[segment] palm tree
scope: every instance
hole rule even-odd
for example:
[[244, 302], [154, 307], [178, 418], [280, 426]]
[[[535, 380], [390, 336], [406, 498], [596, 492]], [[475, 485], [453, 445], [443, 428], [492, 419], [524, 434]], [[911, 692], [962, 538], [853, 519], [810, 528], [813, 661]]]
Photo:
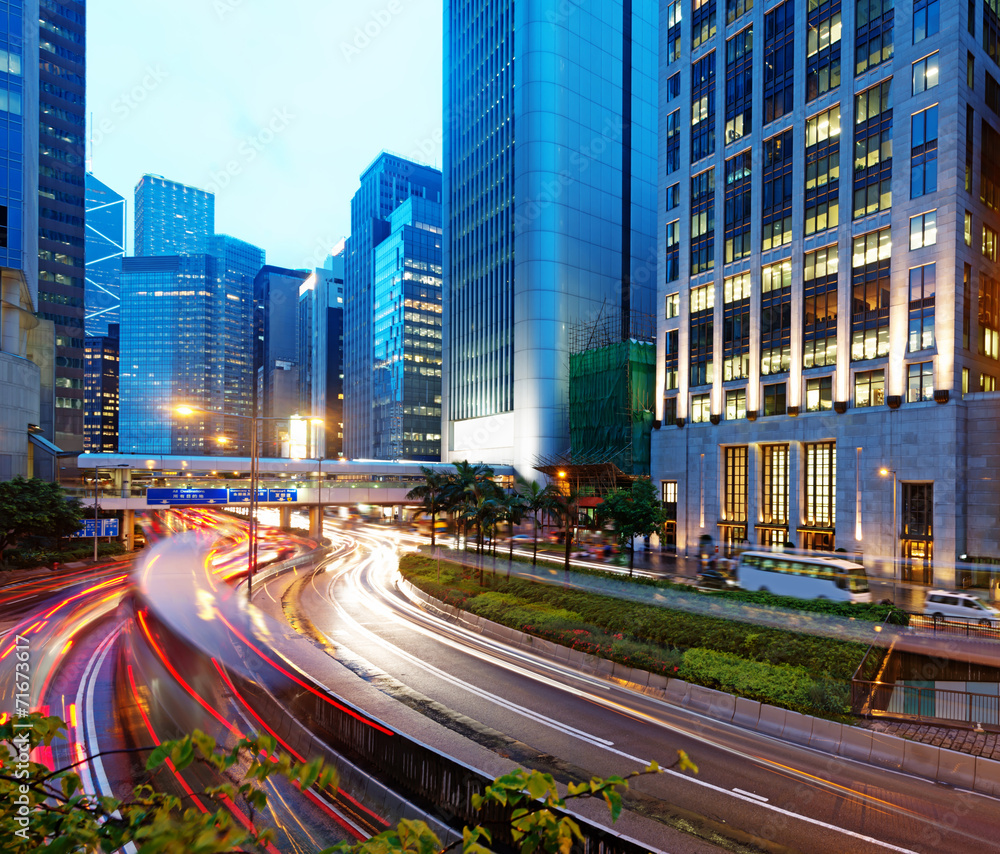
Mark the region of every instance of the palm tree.
[[565, 555], [564, 569], [568, 576], [572, 539], [573, 524], [578, 520], [578, 508], [579, 502], [583, 495], [577, 485], [567, 483], [564, 489], [555, 495], [555, 505], [563, 517], [565, 532]]
[[436, 543], [436, 518], [439, 513], [447, 508], [445, 497], [449, 487], [448, 476], [427, 467], [420, 466], [426, 482], [407, 492], [407, 499], [414, 500], [420, 500], [425, 512], [431, 516], [431, 540], [432, 552]]
[[[468, 512], [470, 501], [474, 505], [478, 503], [479, 498], [485, 496], [492, 497], [496, 487], [492, 479], [493, 469], [482, 463], [471, 464], [467, 461], [454, 462], [455, 474], [451, 477], [446, 500], [450, 508], [460, 509], [464, 527], [465, 543], [467, 548], [468, 523], [476, 517]], [[482, 530], [480, 525], [478, 531], [481, 539]], [[481, 546], [481, 541], [477, 546], [477, 551]]]
[[516, 488], [524, 500], [527, 511], [532, 514], [533, 526], [533, 565], [537, 565], [538, 529], [538, 516], [540, 512], [553, 509], [555, 494], [550, 485], [542, 486], [536, 481], [528, 481], [519, 477]]
[[515, 525], [520, 524], [529, 508], [528, 502], [515, 489], [501, 497], [499, 504], [501, 516], [508, 524], [508, 542], [509, 548], [507, 577], [510, 578], [510, 565], [512, 561], [513, 541]]

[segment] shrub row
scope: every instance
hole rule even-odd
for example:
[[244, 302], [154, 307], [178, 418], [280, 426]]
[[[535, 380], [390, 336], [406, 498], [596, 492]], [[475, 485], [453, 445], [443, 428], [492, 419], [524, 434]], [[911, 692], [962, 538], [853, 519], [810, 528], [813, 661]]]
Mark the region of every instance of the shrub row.
[[908, 625], [910, 614], [892, 605], [875, 603], [855, 604], [825, 600], [802, 599], [765, 592], [732, 590], [709, 594], [727, 600], [759, 605], [777, 607], [881, 623], [888, 619], [891, 625]]
[[[667, 649], [703, 648], [737, 656], [742, 659], [777, 665], [785, 664], [801, 666], [817, 677], [846, 681], [851, 678], [866, 650], [861, 644], [743, 623], [728, 619], [667, 609], [659, 605], [639, 603], [607, 596], [514, 579], [508, 580], [495, 579], [497, 590], [514, 598], [487, 601], [517, 603], [518, 607], [541, 604], [577, 615], [582, 626], [592, 626], [606, 633]], [[407, 555], [400, 561], [403, 574], [431, 595], [457, 606], [472, 610], [467, 600], [482, 593], [469, 569], [442, 561], [440, 583], [435, 581], [437, 563], [418, 555]]]
[[[65, 563], [88, 559], [93, 557], [93, 545], [92, 540], [88, 540], [85, 544], [56, 551], [41, 550], [26, 548], [13, 549], [5, 552], [3, 557], [5, 562], [9, 567], [18, 568], [30, 568], [44, 566], [50, 566], [55, 562]], [[123, 544], [118, 542], [99, 543], [98, 550], [99, 557], [104, 557], [120, 555], [125, 553], [125, 548]]]

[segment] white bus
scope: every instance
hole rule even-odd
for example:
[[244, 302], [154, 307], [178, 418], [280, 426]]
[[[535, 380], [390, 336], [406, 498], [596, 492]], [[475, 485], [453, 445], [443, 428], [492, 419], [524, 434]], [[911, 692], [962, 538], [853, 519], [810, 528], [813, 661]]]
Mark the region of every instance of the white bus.
[[871, 602], [871, 595], [864, 566], [843, 559], [794, 555], [765, 552], [745, 552], [740, 557], [736, 573], [739, 586], [746, 591], [759, 591], [805, 599], [824, 599], [857, 603]]

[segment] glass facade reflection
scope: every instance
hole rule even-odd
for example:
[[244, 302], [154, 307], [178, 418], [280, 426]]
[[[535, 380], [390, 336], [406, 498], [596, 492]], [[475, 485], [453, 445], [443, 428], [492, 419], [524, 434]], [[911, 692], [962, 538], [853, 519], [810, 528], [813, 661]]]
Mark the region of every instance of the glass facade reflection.
[[345, 244], [344, 333], [344, 451], [347, 458], [374, 458], [377, 441], [373, 392], [375, 295], [375, 250], [392, 232], [391, 216], [410, 197], [440, 204], [442, 195], [442, 176], [438, 170], [384, 152], [361, 174], [361, 185], [351, 202], [351, 235]]
[[450, 0], [445, 7], [445, 105], [444, 338], [446, 458], [509, 460], [527, 474], [539, 457], [568, 450], [568, 340], [571, 326], [622, 316], [622, 335], [628, 337], [631, 312], [654, 313], [656, 233], [658, 3], [629, 0], [593, 5], [534, 2]]
[[212, 193], [155, 175], [146, 174], [140, 179], [135, 189], [134, 255], [142, 256], [190, 255], [208, 253], [211, 236], [215, 230], [215, 197]]
[[440, 459], [441, 401], [441, 204], [413, 197], [398, 207], [390, 218], [391, 233], [374, 251], [374, 362], [373, 415], [376, 459], [405, 459], [434, 461]]
[[86, 284], [85, 288], [86, 328], [88, 336], [103, 336], [108, 334], [108, 324], [118, 324], [120, 306], [119, 283], [121, 271], [121, 259], [125, 253], [126, 200], [92, 174], [86, 173]]

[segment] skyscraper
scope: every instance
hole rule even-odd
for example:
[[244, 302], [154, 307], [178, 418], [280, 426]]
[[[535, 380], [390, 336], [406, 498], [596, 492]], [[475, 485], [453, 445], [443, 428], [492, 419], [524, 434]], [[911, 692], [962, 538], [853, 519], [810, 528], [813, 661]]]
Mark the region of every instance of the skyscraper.
[[[210, 253], [218, 259], [220, 272], [225, 286], [225, 299], [220, 320], [223, 339], [223, 409], [225, 413], [244, 413], [252, 411], [253, 384], [254, 372], [252, 337], [254, 318], [254, 279], [266, 262], [264, 250], [249, 243], [226, 235], [213, 235], [210, 240]], [[246, 454], [250, 435], [248, 421], [238, 418], [226, 418], [222, 430], [232, 444]]]
[[[264, 262], [264, 251], [238, 240], [219, 235], [209, 242], [216, 254], [128, 257], [122, 259], [122, 307], [120, 385], [120, 450], [124, 453], [210, 454], [225, 453], [246, 454], [251, 407], [252, 373], [252, 326], [249, 322], [253, 304], [252, 270], [257, 261]], [[185, 403], [200, 410], [193, 416], [176, 416], [175, 407]]]
[[299, 414], [299, 291], [310, 276], [310, 272], [265, 265], [258, 273], [253, 285], [256, 308], [255, 319], [255, 382], [257, 387], [256, 414], [264, 419], [260, 434], [262, 442], [260, 453], [264, 456], [278, 457], [288, 455], [289, 449], [291, 416]]
[[84, 396], [84, 453], [116, 453], [118, 449], [119, 427], [119, 367], [120, 361], [119, 324], [108, 324], [107, 335], [89, 336], [85, 339]]
[[1000, 19], [991, 4], [794, 4], [726, 3], [707, 3], [682, 17], [679, 3], [661, 3], [667, 50], [660, 58], [660, 228], [658, 429], [653, 438], [653, 472], [675, 513], [676, 546], [690, 550], [706, 534], [727, 549], [738, 543], [844, 550], [899, 559], [903, 580], [952, 586], [974, 581], [975, 573], [961, 561], [1000, 554], [997, 504], [1000, 328], [997, 234], [1000, 230], [1000, 67], [996, 48]]
[[121, 270], [121, 259], [125, 253], [126, 223], [126, 200], [88, 171], [86, 178], [86, 283], [85, 291], [86, 331], [88, 336], [108, 335], [108, 324], [118, 324], [120, 305], [119, 285]]
[[343, 392], [344, 380], [343, 357], [344, 305], [344, 254], [342, 245], [328, 260], [325, 266], [316, 270], [299, 288], [299, 413], [323, 418], [323, 426], [312, 433], [313, 439], [304, 454], [328, 459], [343, 456]]
[[[47, 417], [51, 428], [54, 329], [51, 320], [38, 321], [35, 316], [38, 299], [38, 104], [38, 2], [9, 2], [6, 32], [0, 37], [0, 148], [6, 165], [8, 179], [0, 190], [0, 396], [0, 481], [19, 475], [52, 477], [55, 471], [45, 437], [39, 434]], [[47, 412], [40, 397], [42, 386], [49, 388]], [[37, 450], [32, 443], [44, 445]]]
[[345, 454], [351, 458], [371, 458], [376, 454], [375, 419], [372, 377], [374, 366], [375, 277], [374, 250], [391, 232], [390, 215], [407, 199], [414, 197], [441, 203], [441, 173], [434, 169], [382, 152], [361, 175], [361, 186], [351, 201], [351, 235], [346, 242], [345, 276], [344, 353], [345, 374], [344, 393]]
[[444, 59], [445, 132], [444, 137], [444, 457], [510, 461], [528, 475], [540, 458], [563, 454], [569, 449], [568, 397], [569, 335], [573, 326], [615, 318], [622, 340], [630, 338], [634, 313], [652, 314], [656, 249], [656, 149], [658, 14], [653, 1], [587, 4], [451, 0], [445, 6]]
[[39, 5], [39, 87], [40, 105], [39, 126], [38, 203], [39, 315], [53, 322], [56, 330], [56, 386], [54, 428], [56, 444], [68, 451], [82, 450], [83, 422], [83, 369], [85, 326], [85, 250], [86, 10], [84, 3], [71, 0], [43, 0]]
[[441, 386], [441, 203], [411, 196], [389, 216], [390, 233], [374, 249], [374, 358], [373, 363], [374, 459], [440, 460]]
[[185, 255], [205, 254], [210, 251], [211, 238], [215, 231], [215, 197], [211, 192], [166, 179], [162, 176], [147, 174], [140, 179], [135, 188], [134, 256]]

